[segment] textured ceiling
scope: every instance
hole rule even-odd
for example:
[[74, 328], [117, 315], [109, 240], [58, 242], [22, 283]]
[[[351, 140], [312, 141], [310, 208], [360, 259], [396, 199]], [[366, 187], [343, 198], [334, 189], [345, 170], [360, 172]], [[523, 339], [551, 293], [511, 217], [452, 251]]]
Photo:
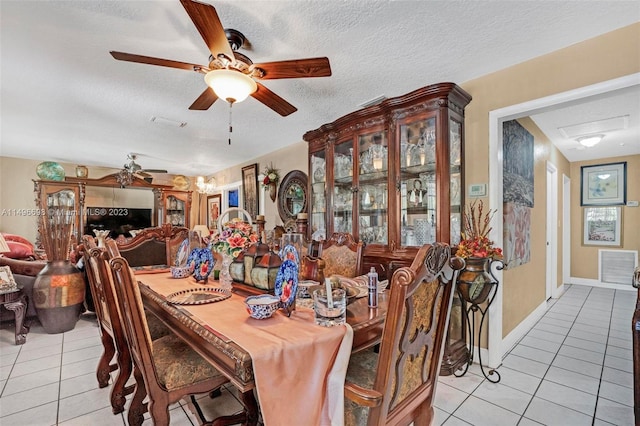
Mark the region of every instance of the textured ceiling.
[[[175, 69], [116, 61], [108, 53], [113, 50], [207, 65], [209, 51], [179, 1], [0, 1], [1, 70], [1, 156], [70, 162], [95, 166], [122, 167], [129, 152], [139, 153], [138, 162], [145, 168], [163, 168], [172, 173], [190, 175], [209, 174], [301, 140], [303, 133], [359, 108], [359, 104], [379, 96], [394, 97], [426, 85], [443, 81], [463, 82], [639, 21], [639, 1], [292, 1], [212, 1], [224, 26], [242, 31], [251, 45], [241, 51], [257, 62], [328, 56], [334, 75], [321, 78], [264, 81], [264, 85], [297, 107], [298, 112], [283, 118], [252, 98], [234, 106], [232, 144], [227, 145], [228, 105], [220, 100], [207, 111], [189, 111], [188, 107], [206, 87], [201, 74]], [[150, 122], [152, 116], [187, 122], [182, 129]]]

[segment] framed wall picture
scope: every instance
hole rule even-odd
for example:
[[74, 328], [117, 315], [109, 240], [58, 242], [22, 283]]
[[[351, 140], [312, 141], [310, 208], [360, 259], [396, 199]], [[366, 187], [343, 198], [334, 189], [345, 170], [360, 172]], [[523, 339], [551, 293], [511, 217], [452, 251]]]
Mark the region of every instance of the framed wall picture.
[[626, 162], [621, 162], [617, 163], [612, 163], [581, 167], [581, 206], [608, 205], [622, 205], [626, 204]]
[[584, 208], [583, 228], [583, 245], [618, 246], [622, 246], [622, 207], [618, 206], [605, 206], [603, 207], [588, 207]]
[[217, 228], [218, 224], [218, 220], [221, 212], [222, 198], [221, 194], [215, 194], [207, 197], [207, 227], [212, 230]]
[[258, 167], [257, 162], [253, 164], [242, 168], [242, 181], [243, 203], [244, 208], [250, 215], [254, 221], [258, 214], [259, 209], [258, 188]]
[[0, 269], [0, 290], [5, 290], [13, 288], [16, 288], [16, 283], [13, 276], [9, 266], [2, 266]]

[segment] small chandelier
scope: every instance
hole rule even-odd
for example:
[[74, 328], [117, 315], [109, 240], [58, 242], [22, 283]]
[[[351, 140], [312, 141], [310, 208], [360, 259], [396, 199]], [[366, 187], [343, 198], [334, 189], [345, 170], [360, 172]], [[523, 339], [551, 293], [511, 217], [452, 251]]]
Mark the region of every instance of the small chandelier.
[[204, 177], [200, 176], [199, 176], [196, 181], [196, 186], [198, 190], [199, 193], [204, 194], [212, 194], [216, 187], [216, 182], [214, 178], [210, 178], [206, 183]]
[[257, 90], [257, 84], [252, 78], [239, 71], [228, 69], [217, 69], [207, 72], [204, 78], [207, 85], [212, 88], [217, 96], [231, 104], [237, 102], [241, 102]]

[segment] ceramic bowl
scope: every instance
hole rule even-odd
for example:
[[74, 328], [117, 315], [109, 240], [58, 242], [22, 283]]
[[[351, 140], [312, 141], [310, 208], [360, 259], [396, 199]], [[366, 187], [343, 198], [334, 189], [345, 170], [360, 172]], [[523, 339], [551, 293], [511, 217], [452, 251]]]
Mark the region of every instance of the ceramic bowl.
[[191, 268], [189, 267], [179, 267], [173, 266], [169, 269], [171, 270], [171, 274], [173, 278], [185, 278], [190, 276], [192, 272]]
[[276, 296], [266, 294], [262, 295], [250, 296], [245, 299], [246, 308], [251, 317], [257, 319], [265, 319], [271, 317], [274, 312], [279, 308], [280, 302]]
[[297, 293], [297, 297], [300, 298], [311, 298], [312, 294], [309, 292], [309, 288], [321, 284], [317, 281], [311, 280], [301, 280], [298, 284]]

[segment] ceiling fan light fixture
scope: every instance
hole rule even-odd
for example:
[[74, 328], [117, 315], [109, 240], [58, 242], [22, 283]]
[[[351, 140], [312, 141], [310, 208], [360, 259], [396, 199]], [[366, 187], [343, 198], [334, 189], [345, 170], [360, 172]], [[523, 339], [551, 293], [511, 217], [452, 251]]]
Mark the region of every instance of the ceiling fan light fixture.
[[220, 98], [230, 103], [241, 102], [257, 90], [257, 84], [252, 78], [238, 71], [226, 69], [217, 69], [207, 73], [204, 78], [207, 85], [212, 88], [216, 95]]
[[604, 135], [600, 134], [596, 135], [591, 135], [578, 138], [577, 139], [578, 142], [582, 145], [586, 147], [592, 147], [596, 145], [601, 142], [601, 141], [604, 137]]

